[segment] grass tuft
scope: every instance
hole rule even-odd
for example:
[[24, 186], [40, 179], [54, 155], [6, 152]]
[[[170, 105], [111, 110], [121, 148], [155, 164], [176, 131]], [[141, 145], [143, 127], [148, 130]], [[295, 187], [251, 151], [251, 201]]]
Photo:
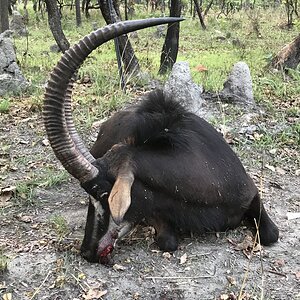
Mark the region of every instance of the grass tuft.
[[0, 100], [0, 113], [8, 113], [10, 108], [10, 100], [8, 99], [2, 99], [4, 100]]
[[8, 271], [8, 266], [9, 258], [4, 254], [3, 250], [0, 249], [0, 275]]
[[53, 215], [55, 216], [51, 217], [50, 222], [54, 229], [57, 235], [60, 240], [64, 238], [69, 232], [69, 230], [68, 225], [66, 220], [63, 216], [59, 215]]

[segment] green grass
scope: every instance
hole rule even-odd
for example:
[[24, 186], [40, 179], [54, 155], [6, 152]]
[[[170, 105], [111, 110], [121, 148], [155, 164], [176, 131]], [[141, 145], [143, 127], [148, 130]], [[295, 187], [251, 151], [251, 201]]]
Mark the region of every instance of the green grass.
[[0, 275], [4, 273], [8, 270], [7, 267], [9, 260], [9, 259], [4, 253], [2, 249], [0, 247]]
[[[220, 90], [224, 81], [233, 64], [240, 60], [244, 60], [250, 67], [254, 83], [254, 87], [258, 94], [263, 93], [257, 87], [263, 78], [271, 84], [273, 80], [276, 86], [274, 88], [277, 96], [294, 94], [300, 92], [297, 84], [288, 84], [289, 89], [283, 84], [279, 84], [276, 79], [277, 75], [270, 74], [263, 69], [273, 55], [286, 43], [292, 40], [298, 34], [296, 29], [287, 31], [278, 27], [285, 16], [284, 7], [275, 11], [258, 9], [251, 11], [252, 16], [254, 15], [255, 23], [259, 24], [261, 38], [257, 37], [253, 29], [253, 18], [243, 11], [234, 14], [227, 17], [223, 16], [217, 17], [217, 12], [211, 11], [206, 20], [207, 26], [207, 31], [201, 30], [197, 19], [192, 20], [187, 12], [185, 14], [186, 20], [181, 23], [180, 44], [178, 59], [188, 61], [195, 81], [203, 85], [208, 90]], [[46, 18], [34, 25], [34, 14], [30, 10], [30, 17], [28, 47], [26, 38], [16, 38], [15, 42], [17, 49], [17, 54], [25, 77], [32, 83], [34, 92], [38, 94], [42, 93], [42, 86], [45, 82], [50, 72], [59, 58], [61, 54], [50, 52], [49, 47], [55, 43], [48, 26]], [[99, 102], [102, 102], [104, 95], [116, 90], [119, 86], [113, 42], [109, 42], [93, 52], [81, 68], [80, 74], [89, 76], [92, 81], [91, 93], [99, 98]], [[161, 78], [157, 74], [160, 62], [160, 53], [164, 39], [153, 38], [156, 28], [150, 28], [138, 32], [139, 40], [131, 40], [140, 62], [142, 70], [149, 72], [155, 77]], [[72, 45], [77, 41], [92, 30], [92, 23], [96, 22], [100, 26], [104, 25], [103, 19], [99, 17], [98, 12], [92, 11], [92, 16], [90, 20], [83, 19], [83, 26], [78, 29], [75, 25], [74, 11], [70, 12], [65, 9], [62, 21], [64, 33]], [[204, 65], [209, 69], [205, 74], [197, 72], [194, 68], [200, 64]], [[119, 103], [108, 105], [107, 111], [115, 110]], [[137, 18], [146, 17], [146, 12], [138, 11]], [[299, 83], [299, 74], [294, 72], [294, 80]], [[219, 36], [225, 36], [225, 41], [217, 40]], [[234, 44], [237, 39], [240, 41], [241, 47]], [[268, 18], [272, 13], [272, 19]], [[158, 16], [159, 12], [153, 14]]]
[[50, 222], [50, 223], [53, 227], [59, 239], [63, 239], [69, 232], [69, 230], [68, 225], [66, 220], [63, 216], [59, 215], [55, 215], [51, 217]]
[[[203, 31], [200, 27], [198, 19], [191, 19], [188, 11], [184, 12], [185, 21], [181, 22], [180, 41], [178, 57], [177, 61], [188, 61], [194, 81], [209, 91], [220, 91], [234, 63], [243, 60], [249, 65], [251, 72], [255, 99], [265, 111], [267, 118], [277, 120], [282, 123], [279, 131], [262, 130], [260, 139], [240, 143], [252, 144], [262, 150], [272, 147], [288, 147], [295, 148], [299, 147], [299, 127], [296, 122], [299, 117], [300, 97], [300, 69], [290, 70], [286, 74], [266, 68], [275, 54], [286, 44], [299, 34], [299, 21], [294, 28], [288, 30], [281, 26], [286, 20], [285, 8], [283, 4], [278, 10], [271, 8], [264, 10], [260, 7], [250, 11], [242, 11], [226, 16], [222, 15], [217, 19], [218, 11], [211, 10], [206, 18], [207, 30]], [[112, 41], [96, 49], [83, 64], [79, 71], [79, 80], [74, 89], [74, 109], [75, 121], [81, 133], [86, 132], [94, 122], [111, 115], [114, 111], [118, 110], [135, 97], [135, 89], [131, 88], [143, 84], [139, 78], [133, 78], [128, 86], [126, 95], [120, 89], [114, 44]], [[22, 97], [8, 97], [0, 102], [0, 111], [9, 112], [11, 105], [17, 105], [20, 101], [40, 112], [42, 108], [44, 86], [51, 71], [60, 57], [61, 53], [52, 53], [49, 49], [55, 42], [49, 29], [46, 17], [37, 23], [32, 10], [29, 6], [29, 23], [28, 27], [30, 34], [28, 38], [20, 37], [15, 38], [18, 59], [25, 77], [31, 82], [31, 88]], [[138, 32], [138, 38], [131, 41], [143, 72], [149, 73], [151, 77], [164, 82], [168, 76], [159, 76], [160, 55], [164, 39], [154, 38], [156, 28], [149, 28]], [[64, 32], [71, 45], [90, 32], [95, 21], [101, 28], [105, 23], [97, 11], [91, 11], [91, 19], [87, 20], [83, 15], [82, 27], [76, 28], [74, 12], [64, 9], [62, 23]], [[240, 114], [232, 106], [229, 111], [225, 111], [223, 116], [212, 121], [216, 124], [230, 125], [231, 119], [238, 119]], [[160, 16], [161, 12], [147, 13], [142, 5], [136, 5], [136, 18]], [[39, 185], [46, 186], [57, 185], [52, 178], [56, 176], [50, 174], [50, 179], [39, 178], [31, 186], [35, 187]], [[79, 83], [81, 79], [86, 76], [91, 79], [88, 85]], [[204, 72], [200, 72], [195, 68], [200, 65], [204, 65], [208, 70]], [[255, 27], [259, 29], [260, 36], [258, 37]], [[295, 122], [290, 122], [288, 118], [295, 118]], [[49, 169], [43, 173], [48, 174]]]
[[49, 168], [45, 168], [42, 174], [33, 176], [33, 178], [28, 180], [19, 181], [16, 186], [16, 190], [14, 198], [17, 203], [21, 205], [27, 206], [37, 204], [35, 203], [36, 191], [37, 188], [47, 188], [56, 187], [65, 182], [69, 179], [69, 175], [65, 170], [59, 171]]
[[295, 123], [297, 124], [288, 125], [284, 126], [276, 132], [272, 133], [268, 131], [266, 131], [261, 134], [261, 138], [257, 139], [256, 144], [262, 148], [270, 149], [268, 148], [272, 147], [274, 148], [277, 147], [283, 148], [286, 147], [290, 147], [294, 148], [299, 147], [300, 143], [300, 127], [299, 123]]
[[47, 173], [42, 176], [37, 180], [37, 184], [39, 187], [43, 187], [48, 188], [56, 186], [61, 184], [65, 182], [69, 179], [69, 175], [68, 174], [65, 170], [59, 171], [51, 169], [47, 169], [46, 171]]
[[8, 113], [10, 108], [10, 100], [8, 99], [3, 99], [1, 100], [0, 101], [0, 113]]
[[14, 197], [16, 202], [19, 204], [27, 206], [29, 205], [33, 205], [34, 201], [35, 194], [35, 187], [31, 182], [27, 182], [23, 181], [25, 182], [18, 182], [16, 186], [16, 190], [15, 195]]

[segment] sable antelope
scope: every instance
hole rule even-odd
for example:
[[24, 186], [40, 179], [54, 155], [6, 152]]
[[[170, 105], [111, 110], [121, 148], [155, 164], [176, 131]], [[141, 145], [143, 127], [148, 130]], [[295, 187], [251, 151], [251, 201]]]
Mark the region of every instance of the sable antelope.
[[143, 102], [115, 114], [101, 126], [97, 140], [90, 151], [85, 147], [76, 131], [71, 114], [71, 97], [74, 74], [89, 54], [100, 45], [120, 35], [143, 28], [160, 24], [176, 22], [180, 18], [159, 18], [115, 23], [93, 32], [64, 53], [51, 75], [46, 89], [44, 108], [44, 121], [50, 143], [57, 157], [69, 173], [80, 181], [81, 185], [90, 196], [85, 234], [81, 249], [82, 256], [89, 261], [106, 263], [116, 241], [131, 225], [145, 220], [155, 227], [157, 244], [163, 251], [175, 251], [178, 246], [177, 236], [179, 232], [187, 232], [224, 231], [229, 228], [236, 228], [244, 218], [258, 221], [261, 244], [268, 245], [278, 240], [278, 230], [267, 214], [262, 203], [255, 185], [244, 169], [238, 158], [220, 134], [206, 121], [185, 109], [173, 99], [166, 97], [162, 91], [156, 90], [145, 96]]

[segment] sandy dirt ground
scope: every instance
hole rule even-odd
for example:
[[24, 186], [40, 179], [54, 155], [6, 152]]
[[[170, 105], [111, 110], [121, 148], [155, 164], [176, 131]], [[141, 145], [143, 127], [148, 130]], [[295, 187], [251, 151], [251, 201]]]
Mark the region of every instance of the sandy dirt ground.
[[[116, 246], [112, 263], [107, 266], [88, 263], [80, 257], [79, 248], [83, 236], [88, 199], [76, 181], [66, 176], [55, 184], [50, 184], [46, 179], [53, 179], [64, 171], [54, 157], [52, 151], [45, 138], [40, 112], [25, 108], [26, 104], [13, 107], [9, 114], [0, 115], [1, 120], [0, 133], [1, 140], [0, 157], [1, 176], [0, 253], [1, 258], [0, 289], [1, 299], [71, 299], [159, 299], [163, 300], [188, 299], [258, 299], [296, 300], [300, 298], [300, 218], [289, 219], [290, 213], [300, 212], [299, 169], [294, 159], [298, 154], [295, 148], [268, 152], [262, 174], [260, 164], [261, 153], [250, 143], [245, 147], [235, 146], [246, 168], [263, 191], [263, 200], [268, 212], [280, 229], [280, 240], [270, 247], [254, 247], [249, 230], [243, 223], [239, 228], [223, 233], [211, 233], [201, 236], [181, 237], [179, 249], [174, 253], [163, 253], [156, 247], [153, 229], [142, 225], [138, 226]], [[233, 137], [240, 131], [232, 126], [228, 128]], [[29, 190], [17, 189], [13, 188], [25, 183]], [[269, 122], [266, 117], [263, 121], [267, 129]], [[246, 140], [245, 135], [239, 139]]]

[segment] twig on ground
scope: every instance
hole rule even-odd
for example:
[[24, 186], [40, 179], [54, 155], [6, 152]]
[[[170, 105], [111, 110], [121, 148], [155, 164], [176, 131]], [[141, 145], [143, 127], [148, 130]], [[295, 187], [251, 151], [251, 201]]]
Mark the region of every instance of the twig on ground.
[[75, 280], [76, 282], [83, 291], [86, 292], [86, 290], [82, 285], [80, 282], [80, 280], [75, 276], [73, 275], [75, 274], [71, 274], [71, 275]]
[[35, 299], [34, 298], [39, 292], [44, 284], [47, 280], [49, 276], [52, 272], [52, 270], [50, 270], [47, 274], [43, 281], [40, 285], [35, 291], [30, 299], [31, 300]]
[[[238, 298], [238, 300], [242, 299], [243, 295], [243, 291], [245, 287], [249, 272], [250, 266], [253, 256], [255, 245], [257, 242], [260, 246], [261, 245], [260, 242], [259, 230], [261, 214], [260, 213], [258, 223], [256, 219], [254, 219], [256, 229], [256, 233], [254, 239], [253, 246], [246, 271], [243, 279], [242, 286], [241, 286]], [[263, 290], [264, 282], [264, 274], [262, 260], [261, 253], [261, 249], [260, 252], [260, 259], [262, 274], [262, 280], [261, 295], [260, 299], [263, 299], [264, 295], [264, 288]], [[260, 196], [262, 200], [263, 184], [263, 174], [264, 164], [264, 160], [262, 160], [261, 172], [260, 179]]]
[[287, 277], [287, 275], [283, 273], [276, 271], [272, 270], [268, 270], [268, 272], [278, 275], [283, 277]]
[[191, 276], [149, 276], [145, 277], [145, 279], [158, 280], [179, 280], [196, 279], [207, 278], [211, 278], [215, 276], [216, 272], [216, 265], [214, 268], [214, 273], [210, 275]]
[[[259, 299], [263, 300], [264, 298], [264, 271], [262, 257], [262, 252], [260, 248], [259, 254], [261, 267], [262, 276], [261, 279], [261, 298]], [[261, 245], [260, 241], [259, 228], [256, 219], [254, 219], [255, 224], [256, 228], [258, 243], [260, 245]]]

